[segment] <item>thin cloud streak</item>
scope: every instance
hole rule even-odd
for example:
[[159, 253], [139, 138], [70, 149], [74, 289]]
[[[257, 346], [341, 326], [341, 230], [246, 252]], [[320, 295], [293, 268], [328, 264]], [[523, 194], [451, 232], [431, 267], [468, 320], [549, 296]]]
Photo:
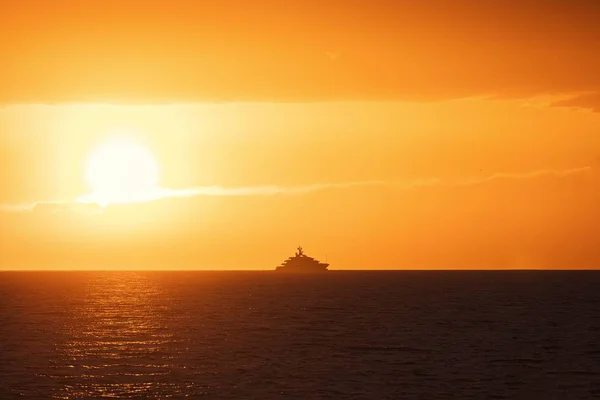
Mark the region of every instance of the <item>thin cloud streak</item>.
[[261, 195], [265, 196], [283, 194], [302, 194], [331, 189], [342, 189], [363, 186], [376, 186], [387, 185], [386, 181], [365, 181], [342, 183], [328, 183], [291, 187], [271, 185], [264, 186], [229, 188], [218, 186], [210, 186], [187, 189], [183, 190], [169, 189], [161, 189], [161, 193], [166, 197], [214, 196], [254, 196]]
[[227, 188], [220, 186], [208, 186], [184, 189], [175, 189], [159, 188], [148, 197], [154, 200], [168, 198], [204, 196], [261, 196], [305, 194], [332, 189], [346, 189], [358, 187], [379, 186], [384, 186], [392, 188], [409, 189], [440, 186], [450, 187], [473, 186], [499, 180], [513, 180], [532, 179], [547, 176], [562, 178], [573, 175], [584, 174], [591, 172], [593, 167], [586, 166], [584, 167], [561, 170], [548, 169], [544, 170], [537, 170], [524, 173], [497, 173], [481, 178], [471, 178], [459, 180], [443, 180], [435, 178], [406, 181], [388, 181], [378, 180], [341, 183], [326, 183], [291, 187], [271, 185], [263, 186]]
[[[434, 178], [409, 181], [389, 181], [377, 180], [340, 183], [327, 183], [290, 187], [273, 185], [246, 187], [237, 187], [229, 188], [215, 185], [184, 189], [156, 188], [153, 192], [141, 194], [130, 199], [127, 203], [139, 203], [171, 198], [185, 198], [203, 196], [220, 196], [224, 197], [237, 196], [262, 196], [285, 195], [298, 195], [333, 189], [345, 189], [374, 186], [394, 188], [407, 190], [431, 187], [465, 187], [479, 185], [501, 180], [525, 180], [546, 177], [563, 178], [576, 175], [584, 175], [592, 172], [593, 168], [589, 166], [562, 170], [550, 169], [537, 170], [523, 173], [497, 173], [479, 178], [471, 178], [456, 180], [445, 180]], [[33, 204], [0, 204], [0, 212], [23, 212], [33, 210], [38, 203]], [[74, 204], [110, 204], [110, 202], [101, 200], [92, 194], [87, 194], [78, 198]], [[44, 204], [52, 204], [51, 201]], [[57, 202], [55, 204], [66, 204]]]
[[162, 189], [164, 196], [169, 197], [212, 196], [251, 196], [255, 195], [302, 194], [331, 189], [344, 189], [363, 186], [388, 186], [393, 188], [410, 189], [424, 187], [444, 186], [448, 187], [471, 186], [482, 184], [498, 180], [511, 180], [532, 179], [547, 176], [562, 178], [573, 175], [591, 173], [592, 167], [586, 166], [584, 167], [561, 170], [548, 169], [544, 170], [537, 170], [524, 173], [497, 173], [481, 178], [471, 178], [459, 180], [443, 180], [435, 178], [413, 180], [415, 181], [387, 181], [379, 180], [342, 183], [327, 183], [293, 187], [275, 186], [265, 186], [234, 188], [226, 188], [219, 186], [212, 186], [180, 190]]
[[532, 179], [547, 176], [558, 178], [563, 178], [568, 176], [591, 173], [594, 169], [588, 165], [583, 167], [561, 170], [551, 169], [530, 171], [526, 173], [496, 173], [480, 179], [468, 179], [450, 184], [450, 186], [469, 186], [481, 184], [497, 180], [511, 180]]
[[0, 212], [21, 212], [30, 211], [39, 203], [31, 203], [27, 204], [0, 204]]

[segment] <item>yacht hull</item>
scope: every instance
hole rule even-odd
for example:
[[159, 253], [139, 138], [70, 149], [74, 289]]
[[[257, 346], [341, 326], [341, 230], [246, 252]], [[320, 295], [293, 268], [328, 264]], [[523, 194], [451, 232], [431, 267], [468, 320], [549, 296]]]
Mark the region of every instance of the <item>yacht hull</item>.
[[328, 272], [327, 265], [317, 267], [295, 266], [287, 266], [283, 267], [281, 266], [276, 268], [276, 271], [286, 273], [319, 273]]

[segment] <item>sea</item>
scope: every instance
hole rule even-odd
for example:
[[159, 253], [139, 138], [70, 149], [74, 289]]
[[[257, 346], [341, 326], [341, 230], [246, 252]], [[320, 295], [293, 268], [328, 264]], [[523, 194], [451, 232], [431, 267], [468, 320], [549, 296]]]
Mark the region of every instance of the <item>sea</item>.
[[316, 275], [291, 275], [272, 272], [4, 272], [0, 273], [0, 399], [307, 399], [600, 399], [600, 272], [570, 271], [331, 271]]

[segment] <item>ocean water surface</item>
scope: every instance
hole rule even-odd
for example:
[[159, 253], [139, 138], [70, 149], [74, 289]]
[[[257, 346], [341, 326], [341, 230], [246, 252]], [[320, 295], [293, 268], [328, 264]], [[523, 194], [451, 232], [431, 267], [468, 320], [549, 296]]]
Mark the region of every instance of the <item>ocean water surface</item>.
[[359, 272], [331, 271], [321, 275], [297, 276], [266, 272], [0, 272], [0, 399], [179, 398], [240, 399], [581, 399], [600, 398], [600, 272], [556, 272], [528, 271], [480, 272]]

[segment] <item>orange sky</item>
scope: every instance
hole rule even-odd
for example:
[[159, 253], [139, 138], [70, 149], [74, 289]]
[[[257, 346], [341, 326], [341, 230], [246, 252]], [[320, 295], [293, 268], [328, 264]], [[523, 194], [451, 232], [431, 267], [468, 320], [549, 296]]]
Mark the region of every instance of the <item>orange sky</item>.
[[[186, 269], [273, 268], [302, 244], [308, 254], [331, 262], [332, 269], [447, 268], [597, 268], [600, 264], [596, 241], [600, 233], [600, 94], [600, 6], [595, 1], [327, 1], [306, 0], [295, 4], [277, 1], [12, 1], [0, 4], [0, 26], [2, 62], [0, 66], [0, 269], [147, 268]], [[81, 211], [73, 201], [89, 191], [85, 179], [85, 164], [91, 152], [119, 130], [154, 153], [159, 165], [161, 187], [182, 191], [194, 190], [195, 195], [133, 205], [112, 205], [98, 212]], [[59, 213], [30, 210], [39, 202], [66, 203]]]

